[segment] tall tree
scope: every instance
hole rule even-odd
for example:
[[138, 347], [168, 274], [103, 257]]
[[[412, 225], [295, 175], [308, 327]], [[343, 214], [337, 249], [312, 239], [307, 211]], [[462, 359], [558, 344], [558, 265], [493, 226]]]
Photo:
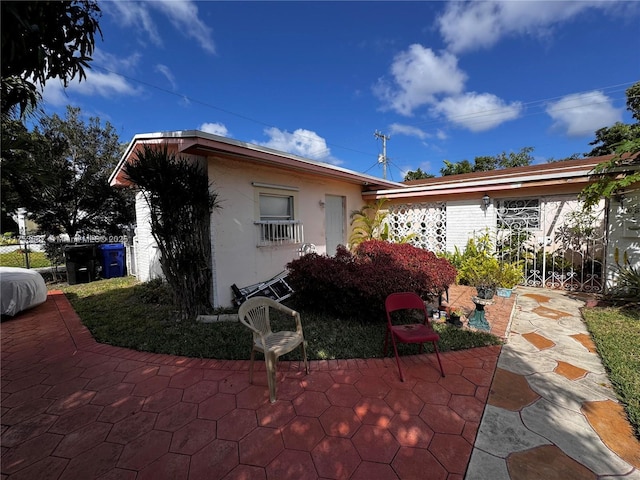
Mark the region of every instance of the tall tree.
[[633, 184], [640, 182], [640, 81], [626, 90], [627, 100], [627, 108], [637, 123], [629, 125], [618, 122], [611, 127], [606, 127], [596, 131], [596, 139], [590, 145], [598, 145], [587, 156], [600, 155], [610, 153], [616, 154], [613, 158], [597, 165], [593, 170], [592, 178], [596, 181], [581, 191], [580, 198], [584, 201], [583, 206], [586, 211], [599, 202], [601, 198], [610, 198], [618, 192]]
[[404, 181], [417, 180], [424, 179], [433, 178], [436, 176], [422, 171], [421, 168], [417, 168], [417, 170], [413, 171], [408, 171], [404, 177]]
[[102, 35], [98, 22], [101, 12], [95, 0], [74, 0], [72, 1], [0, 1], [1, 15], [2, 60], [1, 65], [1, 97], [2, 117], [20, 115], [30, 108], [35, 108], [40, 98], [37, 86], [42, 87], [48, 79], [59, 78], [65, 85], [78, 75], [80, 81], [86, 77], [84, 69], [89, 67], [89, 62], [93, 53], [96, 33]]
[[90, 118], [87, 123], [81, 119], [81, 112], [79, 108], [68, 107], [65, 119], [56, 116], [43, 117], [32, 133], [22, 130], [20, 124], [15, 125], [14, 145], [24, 145], [24, 149], [3, 150], [2, 162], [3, 170], [11, 172], [3, 186], [10, 191], [3, 195], [3, 208], [9, 210], [18, 206], [26, 207], [44, 234], [55, 234], [66, 233], [73, 238], [76, 234], [115, 235], [121, 234], [122, 228], [133, 221], [133, 193], [109, 187], [108, 179], [120, 157], [121, 149], [116, 132], [108, 122], [103, 126], [98, 118]]
[[467, 160], [463, 160], [459, 162], [452, 162], [444, 160], [445, 167], [440, 170], [442, 176], [453, 175], [466, 173], [486, 171], [530, 165], [535, 158], [530, 154], [535, 149], [532, 147], [524, 147], [518, 152], [512, 152], [508, 153], [504, 152], [494, 156], [479, 156], [475, 157], [473, 165]]
[[626, 102], [627, 108], [631, 113], [636, 122], [629, 124], [618, 122], [611, 126], [598, 129], [595, 133], [596, 138], [590, 143], [594, 148], [589, 152], [584, 155], [588, 157], [602, 156], [616, 153], [619, 146], [628, 141], [634, 141], [640, 138], [640, 82], [637, 82], [625, 91], [627, 99]]
[[440, 170], [442, 176], [454, 175], [473, 172], [473, 168], [470, 162], [466, 159], [459, 162], [451, 162], [445, 159], [443, 162], [445, 166]]
[[531, 165], [534, 159], [531, 153], [535, 149], [532, 147], [523, 147], [518, 153], [510, 152], [508, 153], [504, 152], [496, 156], [497, 163], [500, 168], [509, 168], [525, 166]]

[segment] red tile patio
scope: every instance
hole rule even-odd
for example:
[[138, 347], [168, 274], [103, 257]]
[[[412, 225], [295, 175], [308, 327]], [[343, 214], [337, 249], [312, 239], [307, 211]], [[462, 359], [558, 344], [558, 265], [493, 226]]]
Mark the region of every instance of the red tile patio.
[[[199, 359], [144, 353], [96, 343], [61, 292], [51, 292], [47, 303], [2, 323], [1, 380], [1, 479], [40, 478], [79, 479], [316, 479], [408, 479], [412, 478], [451, 479], [464, 477], [501, 348], [489, 347], [441, 354], [446, 377], [441, 379], [434, 355], [426, 354], [402, 358], [406, 381], [400, 383], [395, 359], [312, 361], [310, 375], [304, 375], [297, 361], [279, 363], [278, 402], [270, 404], [263, 369], [255, 373], [256, 385], [248, 384], [248, 362]], [[504, 338], [514, 300], [499, 298], [486, 311], [494, 333]], [[473, 308], [469, 291], [455, 287], [450, 293], [450, 305]]]

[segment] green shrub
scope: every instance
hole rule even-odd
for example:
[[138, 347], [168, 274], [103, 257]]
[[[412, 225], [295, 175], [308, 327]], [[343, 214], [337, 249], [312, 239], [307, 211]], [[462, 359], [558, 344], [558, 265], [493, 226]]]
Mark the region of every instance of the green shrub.
[[465, 249], [461, 254], [457, 248], [452, 257], [458, 269], [457, 283], [479, 287], [497, 288], [496, 287], [512, 288], [521, 282], [523, 278], [523, 269], [520, 263], [501, 261], [496, 257], [489, 231], [469, 239]]
[[485, 287], [494, 288], [500, 284], [500, 264], [496, 258], [484, 255], [479, 255], [466, 259], [460, 270], [460, 277], [469, 285], [477, 287]]
[[210, 298], [212, 273], [211, 262], [210, 216], [214, 209], [219, 208], [218, 195], [211, 190], [206, 167], [202, 164], [168, 151], [168, 147], [159, 148], [145, 145], [136, 154], [134, 162], [125, 164], [123, 170], [127, 178], [139, 188], [149, 208], [149, 219], [152, 234], [160, 253], [159, 263], [173, 296], [174, 301], [184, 318], [194, 320], [200, 313], [208, 313], [211, 309]]
[[165, 305], [173, 305], [173, 300], [172, 293], [168, 283], [161, 278], [157, 278], [140, 284], [137, 287], [137, 293], [141, 301], [146, 304]]
[[507, 263], [505, 262], [500, 264], [499, 281], [498, 285], [502, 287], [511, 289], [523, 281], [523, 269], [520, 263]]
[[6, 253], [0, 253], [0, 266], [26, 268], [26, 262], [25, 255], [29, 254], [29, 268], [37, 268], [50, 266], [50, 262], [46, 257], [44, 252], [35, 252], [30, 250], [26, 252], [22, 249]]
[[19, 243], [18, 238], [16, 238], [14, 233], [12, 232], [4, 232], [0, 238], [0, 246], [15, 245]]
[[615, 248], [614, 257], [616, 265], [617, 275], [615, 286], [608, 291], [608, 296], [615, 301], [640, 302], [640, 268], [634, 267], [629, 260], [627, 251], [624, 252], [622, 262], [620, 262], [618, 248]]

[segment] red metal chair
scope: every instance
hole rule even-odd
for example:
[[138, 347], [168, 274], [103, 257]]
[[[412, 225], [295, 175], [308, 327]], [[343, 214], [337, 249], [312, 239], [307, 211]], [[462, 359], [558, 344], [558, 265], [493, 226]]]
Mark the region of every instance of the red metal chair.
[[[393, 346], [401, 381], [404, 381], [397, 348], [397, 343], [420, 343], [420, 353], [422, 353], [424, 342], [432, 342], [435, 350], [442, 377], [445, 376], [439, 355], [437, 344], [440, 338], [438, 334], [434, 331], [430, 323], [424, 302], [418, 295], [412, 292], [391, 293], [386, 299], [385, 304], [387, 319], [387, 325], [384, 348], [384, 353], [386, 356], [388, 345], [388, 340], [390, 335]], [[423, 319], [420, 323], [402, 324], [393, 325], [391, 313], [402, 310], [409, 311], [418, 311]]]

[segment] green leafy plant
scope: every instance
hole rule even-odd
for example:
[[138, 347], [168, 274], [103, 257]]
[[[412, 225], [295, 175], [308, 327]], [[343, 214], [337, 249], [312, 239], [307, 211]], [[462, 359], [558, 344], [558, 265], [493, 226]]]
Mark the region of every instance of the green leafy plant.
[[470, 285], [483, 289], [493, 289], [497, 287], [512, 288], [521, 282], [523, 277], [523, 271], [521, 265], [517, 262], [500, 261], [496, 256], [489, 231], [486, 231], [469, 239], [465, 249], [462, 253], [456, 248], [455, 252], [451, 255], [452, 262], [458, 269], [458, 283]]
[[469, 285], [485, 288], [495, 288], [501, 284], [501, 266], [498, 260], [494, 257], [482, 255], [468, 258], [461, 269], [461, 275], [465, 278]]
[[353, 211], [350, 216], [351, 220], [352, 232], [349, 239], [349, 245], [352, 248], [367, 240], [382, 240], [387, 241], [389, 238], [389, 225], [385, 222], [388, 212], [383, 208], [388, 199], [382, 198], [373, 203], [366, 204], [359, 210]]
[[519, 263], [500, 263], [499, 282], [499, 286], [506, 288], [511, 289], [522, 282], [523, 278], [523, 270]]
[[619, 251], [617, 247], [614, 252], [614, 258], [616, 265], [616, 269], [617, 275], [616, 284], [608, 293], [611, 298], [619, 301], [636, 302], [640, 302], [640, 268], [632, 266], [626, 251], [624, 252], [622, 262], [620, 262]]
[[393, 233], [390, 228], [387, 218], [390, 212], [384, 208], [388, 201], [386, 198], [382, 198], [373, 203], [365, 204], [360, 210], [353, 211], [350, 216], [351, 220], [352, 232], [349, 238], [349, 247], [354, 248], [365, 241], [372, 240], [379, 240], [397, 243], [407, 243], [417, 235], [411, 234], [401, 237]]

